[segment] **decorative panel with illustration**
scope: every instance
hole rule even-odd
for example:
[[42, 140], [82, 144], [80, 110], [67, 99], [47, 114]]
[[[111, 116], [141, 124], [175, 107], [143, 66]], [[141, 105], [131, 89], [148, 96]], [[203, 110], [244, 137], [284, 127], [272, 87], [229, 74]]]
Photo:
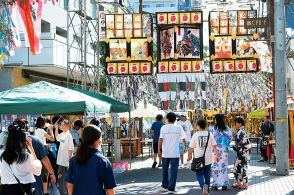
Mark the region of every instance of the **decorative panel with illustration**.
[[258, 56], [255, 50], [252, 46], [252, 42], [257, 41], [259, 37], [257, 33], [257, 29], [245, 29], [245, 20], [249, 18], [257, 18], [257, 10], [231, 10], [226, 12], [220, 11], [211, 11], [209, 14], [209, 37], [210, 59], [210, 73], [230, 73], [251, 72], [255, 72], [259, 71]]
[[105, 38], [106, 45], [105, 49], [107, 66], [106, 67], [106, 74], [111, 75], [120, 75], [124, 76], [129, 75], [148, 75], [152, 74], [153, 67], [152, 63], [153, 49], [153, 39], [152, 14], [108, 14], [105, 16], [106, 20], [105, 24], [106, 30], [106, 40]]
[[[202, 16], [202, 11], [196, 11], [194, 12], [178, 12], [156, 13], [158, 34], [157, 33], [158, 45], [158, 62], [157, 73], [184, 73], [199, 72], [203, 71], [202, 64], [203, 55]], [[197, 65], [194, 64], [197, 60]]]

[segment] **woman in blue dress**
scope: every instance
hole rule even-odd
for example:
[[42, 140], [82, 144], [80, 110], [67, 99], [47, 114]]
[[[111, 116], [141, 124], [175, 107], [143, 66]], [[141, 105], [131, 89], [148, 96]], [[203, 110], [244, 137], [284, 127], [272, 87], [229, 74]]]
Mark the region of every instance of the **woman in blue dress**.
[[228, 151], [230, 142], [233, 138], [232, 131], [225, 123], [224, 119], [224, 115], [220, 114], [216, 114], [218, 115], [215, 115], [215, 125], [210, 127], [210, 131], [213, 135], [216, 141], [217, 145], [216, 145], [220, 159], [220, 161], [218, 162], [214, 162], [212, 165], [212, 176], [213, 180], [211, 189], [214, 190], [218, 190], [219, 187], [226, 191], [229, 185], [228, 166]]

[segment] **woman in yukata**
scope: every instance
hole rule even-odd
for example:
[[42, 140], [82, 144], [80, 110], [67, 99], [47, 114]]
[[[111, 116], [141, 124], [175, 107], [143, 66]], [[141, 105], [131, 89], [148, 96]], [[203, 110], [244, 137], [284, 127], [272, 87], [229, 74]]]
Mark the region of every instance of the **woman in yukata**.
[[220, 159], [220, 161], [218, 162], [214, 162], [212, 165], [212, 176], [213, 180], [211, 189], [214, 190], [218, 190], [221, 186], [222, 190], [227, 190], [227, 189], [229, 185], [228, 166], [228, 153], [229, 145], [233, 137], [232, 133], [232, 129], [230, 128], [225, 124], [224, 115], [220, 114], [216, 114], [218, 115], [215, 115], [215, 125], [210, 127], [210, 131], [214, 137], [216, 141], [217, 145], [216, 145]]

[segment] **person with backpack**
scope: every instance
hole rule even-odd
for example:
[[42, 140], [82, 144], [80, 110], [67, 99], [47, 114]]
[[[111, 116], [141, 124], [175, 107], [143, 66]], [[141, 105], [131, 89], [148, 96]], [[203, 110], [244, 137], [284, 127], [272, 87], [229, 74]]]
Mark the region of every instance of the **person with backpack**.
[[248, 188], [248, 184], [247, 169], [248, 169], [247, 162], [247, 158], [249, 154], [249, 151], [251, 147], [251, 144], [245, 130], [244, 125], [245, 127], [245, 122], [243, 118], [238, 116], [235, 120], [235, 124], [237, 129], [237, 133], [235, 139], [235, 143], [234, 150], [235, 150], [237, 154], [233, 172], [236, 180], [236, 182], [232, 187], [240, 189], [246, 189]]
[[209, 130], [215, 139], [216, 141], [216, 147], [220, 156], [220, 161], [218, 162], [214, 162], [212, 165], [212, 176], [213, 180], [211, 190], [217, 190], [220, 186], [223, 190], [227, 190], [227, 189], [229, 185], [228, 164], [228, 153], [230, 145], [230, 143], [233, 137], [232, 132], [232, 130], [225, 124], [224, 115], [220, 114], [216, 114], [218, 115], [215, 115], [215, 125], [210, 127]]
[[[190, 144], [190, 148], [188, 157], [188, 161], [192, 159], [192, 155], [194, 151], [194, 157], [193, 161], [201, 158], [202, 163], [203, 163], [199, 169], [195, 170], [196, 172], [196, 177], [202, 190], [203, 195], [208, 195], [210, 191], [209, 186], [210, 188], [211, 166], [212, 162], [213, 164], [214, 158], [212, 152], [213, 151], [217, 162], [220, 160], [216, 146], [216, 142], [213, 136], [210, 132], [206, 130], [206, 126], [207, 124], [205, 120], [201, 119], [197, 121], [197, 130], [192, 137]], [[192, 167], [194, 162], [192, 162]]]

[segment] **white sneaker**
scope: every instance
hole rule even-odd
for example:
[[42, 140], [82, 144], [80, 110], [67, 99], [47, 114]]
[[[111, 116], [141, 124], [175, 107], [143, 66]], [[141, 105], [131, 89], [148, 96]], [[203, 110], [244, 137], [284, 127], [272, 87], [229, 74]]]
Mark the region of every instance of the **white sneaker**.
[[168, 192], [169, 190], [165, 188], [161, 187], [161, 192]]
[[205, 184], [203, 188], [203, 195], [208, 195], [209, 194], [208, 191], [208, 185]]

